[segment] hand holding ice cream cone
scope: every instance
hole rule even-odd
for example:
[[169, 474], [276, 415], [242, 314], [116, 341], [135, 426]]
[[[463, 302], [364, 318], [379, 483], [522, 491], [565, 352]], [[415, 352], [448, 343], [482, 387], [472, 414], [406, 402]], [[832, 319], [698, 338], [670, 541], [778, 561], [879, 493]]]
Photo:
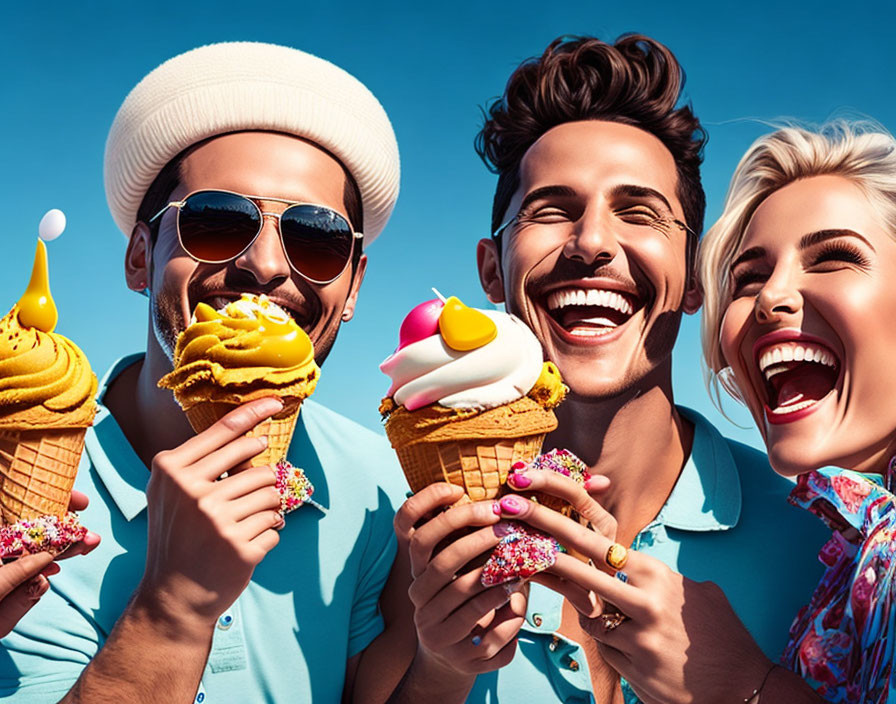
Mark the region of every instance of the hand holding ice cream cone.
[[202, 302], [197, 305], [190, 325], [178, 337], [175, 350], [174, 370], [159, 381], [159, 387], [171, 389], [195, 431], [201, 433], [239, 405], [264, 397], [276, 397], [283, 403], [282, 410], [250, 430], [248, 437], [266, 437], [267, 447], [249, 461], [250, 467], [270, 466], [277, 474], [278, 487], [283, 494], [282, 512], [286, 513], [310, 498], [313, 488], [301, 471], [286, 462], [286, 455], [298, 417], [302, 401], [314, 392], [320, 372], [314, 360], [313, 346], [307, 335], [286, 312], [263, 295], [243, 294], [240, 299], [232, 302], [217, 311]]

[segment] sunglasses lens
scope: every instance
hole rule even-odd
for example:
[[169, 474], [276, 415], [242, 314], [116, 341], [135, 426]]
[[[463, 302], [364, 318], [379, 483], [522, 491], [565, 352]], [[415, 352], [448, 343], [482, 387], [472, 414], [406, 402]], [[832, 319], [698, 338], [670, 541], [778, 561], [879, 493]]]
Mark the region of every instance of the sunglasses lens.
[[224, 192], [209, 191], [191, 194], [179, 210], [178, 223], [182, 247], [194, 258], [211, 263], [225, 262], [239, 255], [252, 241], [260, 229], [260, 214], [253, 202], [239, 195]]
[[344, 217], [335, 211], [323, 207], [311, 205], [296, 205], [286, 209], [281, 219], [281, 229], [286, 253], [293, 266], [306, 277], [317, 282], [328, 282], [338, 277], [348, 263], [351, 256], [354, 234], [352, 228]]

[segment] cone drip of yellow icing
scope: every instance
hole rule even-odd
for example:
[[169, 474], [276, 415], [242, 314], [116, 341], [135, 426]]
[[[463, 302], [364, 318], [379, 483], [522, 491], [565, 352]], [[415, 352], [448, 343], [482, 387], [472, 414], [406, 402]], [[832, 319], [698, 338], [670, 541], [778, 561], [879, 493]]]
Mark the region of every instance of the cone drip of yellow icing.
[[492, 319], [483, 313], [462, 303], [458, 298], [451, 296], [446, 300], [438, 321], [440, 334], [448, 346], [457, 351], [468, 351], [482, 347], [496, 338], [497, 334], [497, 327]]
[[25, 327], [29, 327], [49, 333], [53, 331], [58, 320], [58, 312], [50, 292], [46, 246], [42, 240], [38, 240], [36, 253], [30, 281], [26, 290], [17, 303], [19, 324]]

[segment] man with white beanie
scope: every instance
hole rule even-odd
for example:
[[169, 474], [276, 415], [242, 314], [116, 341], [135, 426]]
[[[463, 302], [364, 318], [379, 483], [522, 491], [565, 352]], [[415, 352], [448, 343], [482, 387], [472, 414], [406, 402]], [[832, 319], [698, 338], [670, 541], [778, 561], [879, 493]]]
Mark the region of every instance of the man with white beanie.
[[399, 160], [394, 134], [383, 108], [360, 82], [332, 64], [298, 50], [259, 43], [224, 43], [195, 49], [161, 64], [136, 86], [119, 109], [106, 144], [105, 169], [106, 195], [115, 221], [128, 239], [125, 269], [128, 287], [149, 295], [147, 352], [122, 359], [105, 375], [95, 427], [89, 430], [77, 487], [92, 498], [82, 520], [104, 538], [99, 548], [54, 579], [50, 592], [4, 642], [0, 657], [0, 701], [147, 702], [375, 701], [387, 697], [414, 651], [413, 631], [385, 628], [378, 602], [396, 553], [389, 496], [401, 495], [403, 477], [385, 440], [312, 402], [305, 401], [287, 457], [314, 485], [313, 499], [282, 520], [272, 470], [244, 466], [265, 444], [244, 434], [283, 407], [271, 397], [244, 404], [205, 431], [196, 435], [170, 393], [156, 384], [172, 368], [173, 344], [199, 301], [218, 308], [245, 292], [265, 295], [285, 309], [311, 337], [318, 365], [327, 357], [341, 323], [351, 319], [367, 260], [363, 250], [384, 228], [399, 192]]

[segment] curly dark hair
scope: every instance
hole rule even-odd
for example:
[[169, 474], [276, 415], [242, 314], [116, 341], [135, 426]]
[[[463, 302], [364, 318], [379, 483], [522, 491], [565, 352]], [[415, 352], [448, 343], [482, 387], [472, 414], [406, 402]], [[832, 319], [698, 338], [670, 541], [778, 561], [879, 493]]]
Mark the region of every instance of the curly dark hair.
[[499, 175], [492, 211], [492, 232], [498, 228], [520, 181], [519, 167], [524, 154], [546, 131], [565, 122], [588, 120], [613, 121], [637, 127], [655, 135], [671, 152], [677, 167], [678, 182], [677, 195], [682, 205], [686, 223], [694, 232], [702, 232], [705, 201], [699, 170], [707, 137], [689, 105], [678, 107], [685, 79], [684, 73], [672, 52], [662, 44], [643, 35], [629, 34], [621, 37], [612, 45], [592, 37], [561, 37], [551, 42], [541, 57], [526, 60], [510, 76], [503, 96], [492, 101], [485, 112], [487, 120], [475, 140], [475, 149], [490, 170]]

